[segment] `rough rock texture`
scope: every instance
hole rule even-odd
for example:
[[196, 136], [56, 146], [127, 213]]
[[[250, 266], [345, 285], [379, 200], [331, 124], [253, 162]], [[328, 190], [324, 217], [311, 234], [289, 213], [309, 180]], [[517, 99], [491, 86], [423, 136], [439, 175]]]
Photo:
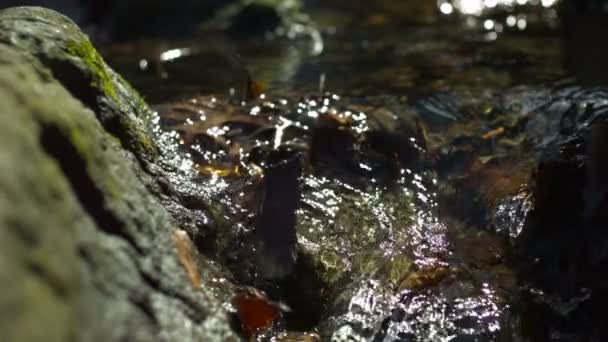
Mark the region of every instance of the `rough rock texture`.
[[230, 294], [230, 287], [214, 288], [210, 281], [223, 275], [193, 249], [187, 236], [180, 230], [187, 217], [177, 223], [160, 202], [156, 177], [146, 171], [160, 152], [145, 129], [147, 107], [135, 92], [104, 63], [87, 39], [72, 22], [58, 13], [40, 8], [22, 8], [0, 11], [0, 111], [3, 122], [0, 126], [0, 233], [0, 313], [0, 341], [226, 341], [238, 339], [230, 327], [225, 309], [220, 305]]
[[106, 130], [117, 137], [125, 147], [135, 152], [139, 157], [152, 158], [156, 156], [156, 148], [147, 134], [143, 123], [144, 117], [148, 112], [146, 106], [138, 95], [121, 77], [108, 67], [87, 38], [74, 23], [66, 17], [42, 8], [32, 7], [16, 7], [2, 11], [0, 25], [0, 42], [12, 46], [37, 58], [71, 94], [94, 112]]
[[532, 189], [534, 205], [524, 223], [521, 235], [516, 239], [516, 252], [518, 257], [521, 282], [524, 286], [523, 297], [527, 301], [522, 320], [533, 316], [537, 324], [528, 328], [532, 341], [602, 341], [608, 339], [608, 331], [603, 318], [608, 298], [608, 281], [605, 270], [608, 263], [608, 235], [606, 163], [606, 153], [608, 133], [608, 90], [600, 88], [570, 88], [554, 95], [549, 111], [560, 119], [555, 134], [543, 150]]

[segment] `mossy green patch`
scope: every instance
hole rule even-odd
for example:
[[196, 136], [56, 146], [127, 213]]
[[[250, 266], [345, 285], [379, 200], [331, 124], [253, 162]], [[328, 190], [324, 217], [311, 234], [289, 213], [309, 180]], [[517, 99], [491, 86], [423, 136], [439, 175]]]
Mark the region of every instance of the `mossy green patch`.
[[349, 270], [348, 266], [342, 258], [331, 250], [326, 250], [328, 251], [324, 251], [318, 255], [318, 268], [317, 272], [321, 277], [326, 286], [333, 287]]
[[117, 78], [120, 83], [126, 88], [131, 95], [137, 111], [138, 112], [146, 113], [150, 111], [146, 102], [145, 101], [144, 97], [134, 88], [133, 88], [131, 84], [124, 79], [121, 75], [117, 74]]
[[[87, 138], [84, 133], [82, 128], [76, 126], [69, 129], [70, 134], [69, 136], [69, 140], [86, 164], [87, 171], [90, 172], [99, 166], [99, 161], [95, 160], [95, 147], [92, 143], [90, 138]], [[104, 181], [99, 182], [103, 187], [102, 192], [113, 200], [119, 199], [122, 194], [119, 186], [113, 177], [105, 177]], [[116, 141], [117, 144], [120, 144], [120, 141]]]
[[80, 59], [85, 63], [92, 74], [92, 83], [91, 85], [99, 89], [118, 103], [118, 96], [111, 77], [102, 58], [92, 44], [87, 40], [85, 39], [81, 42], [77, 42], [73, 40], [66, 41], [67, 50], [69, 54]]

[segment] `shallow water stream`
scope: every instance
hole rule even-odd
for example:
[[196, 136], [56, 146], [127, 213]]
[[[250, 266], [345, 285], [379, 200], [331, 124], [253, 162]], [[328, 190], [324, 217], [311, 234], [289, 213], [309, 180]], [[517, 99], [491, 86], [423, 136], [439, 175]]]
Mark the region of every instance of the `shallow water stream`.
[[[316, 25], [291, 32], [285, 27], [273, 34], [246, 36], [206, 30], [181, 40], [152, 40], [111, 45], [102, 50], [106, 60], [132, 83], [159, 112], [158, 123], [163, 131], [174, 131], [188, 160], [183, 166], [196, 171], [181, 182], [198, 184], [209, 200], [216, 204], [214, 222], [221, 222], [216, 243], [197, 242], [203, 251], [229, 269], [231, 280], [266, 291], [269, 298], [290, 307], [283, 321], [258, 337], [307, 331], [335, 341], [540, 341], [539, 336], [557, 336], [557, 340], [572, 340], [562, 327], [534, 325], [537, 312], [529, 309], [527, 291], [536, 291], [520, 273], [512, 251], [532, 205], [528, 185], [543, 148], [552, 142], [563, 127], [562, 116], [575, 104], [606, 106], [608, 96], [601, 90], [578, 85], [601, 82], [601, 70], [590, 74], [578, 64], [593, 62], [593, 53], [563, 23], [573, 18], [560, 18], [554, 1], [442, 1], [424, 4], [381, 1], [375, 5], [313, 2], [307, 9]], [[297, 243], [291, 239], [289, 229], [297, 230]]]

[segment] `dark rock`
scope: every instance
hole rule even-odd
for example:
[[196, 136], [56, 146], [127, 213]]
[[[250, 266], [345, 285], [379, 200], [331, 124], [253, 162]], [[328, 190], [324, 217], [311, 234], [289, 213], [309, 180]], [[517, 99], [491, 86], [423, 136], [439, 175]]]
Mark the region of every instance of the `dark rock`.
[[296, 229], [296, 211], [299, 206], [300, 198], [300, 190], [299, 179], [302, 167], [299, 154], [295, 154], [286, 159], [282, 158], [267, 166], [264, 171], [262, 200], [256, 218], [256, 234], [258, 239], [257, 250], [258, 264], [264, 276], [268, 278], [283, 278], [291, 273], [296, 261], [296, 246], [297, 242]]
[[303, 17], [301, 10], [301, 2], [297, 0], [240, 0], [223, 7], [209, 24], [213, 26], [227, 28], [233, 33], [242, 35], [257, 34], [273, 32], [278, 28], [282, 26], [287, 26]]
[[577, 92], [579, 99], [588, 110], [568, 109], [563, 114], [571, 117], [572, 129], [562, 131], [544, 148], [535, 176], [533, 187], [533, 208], [528, 215], [516, 243], [520, 280], [525, 289], [523, 296], [525, 303], [524, 318], [530, 316], [538, 318], [537, 323], [526, 330], [533, 340], [561, 340], [560, 336], [576, 336], [576, 340], [606, 340], [608, 333], [601, 318], [608, 298], [608, 280], [604, 270], [608, 263], [608, 220], [605, 213], [606, 207], [605, 141], [607, 135], [606, 124], [605, 97], [598, 96], [602, 91], [581, 91]]
[[230, 29], [236, 33], [254, 33], [261, 34], [274, 31], [281, 23], [281, 18], [275, 8], [254, 3], [243, 7], [233, 19], [233, 22]]

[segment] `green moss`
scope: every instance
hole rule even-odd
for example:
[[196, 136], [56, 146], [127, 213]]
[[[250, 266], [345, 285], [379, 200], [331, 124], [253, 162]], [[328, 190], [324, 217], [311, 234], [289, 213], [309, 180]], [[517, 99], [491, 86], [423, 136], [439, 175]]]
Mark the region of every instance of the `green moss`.
[[374, 277], [378, 272], [378, 271], [385, 261], [384, 260], [382, 251], [376, 250], [370, 250], [361, 253], [355, 256], [353, 260], [353, 269], [355, 273], [360, 275], [364, 275], [368, 277]]
[[[89, 172], [99, 166], [99, 162], [95, 157], [95, 147], [91, 142], [91, 138], [87, 135], [83, 134], [83, 128], [79, 127], [77, 126], [69, 128], [69, 139], [71, 143], [77, 151], [79, 155], [84, 161], [86, 163], [86, 167]], [[102, 181], [98, 183], [102, 185], [103, 189], [100, 189], [103, 193], [113, 199], [120, 199], [123, 193], [116, 181], [113, 177], [104, 177], [106, 178]], [[115, 143], [120, 144], [120, 140]]]
[[91, 152], [91, 145], [90, 140], [84, 137], [80, 129], [75, 127], [70, 130], [69, 138], [71, 142], [84, 159], [87, 160]]
[[391, 258], [390, 262], [386, 266], [387, 269], [383, 272], [386, 276], [388, 281], [391, 286], [395, 287], [412, 272], [413, 268], [413, 260], [409, 257], [403, 254], [397, 255]]
[[142, 95], [134, 88], [132, 87], [130, 83], [125, 80], [121, 75], [117, 74], [117, 78], [120, 83], [126, 88], [133, 99], [134, 105], [137, 113], [146, 113], [150, 111], [146, 102]]
[[157, 146], [151, 138], [147, 135], [143, 133], [139, 133], [141, 134], [137, 134], [137, 139], [142, 147], [143, 151], [142, 152], [147, 156], [151, 156], [154, 160], [158, 155], [158, 150]]
[[113, 83], [113, 80], [110, 75], [102, 58], [90, 42], [86, 39], [79, 43], [73, 40], [69, 40], [67, 43], [67, 50], [69, 54], [80, 59], [85, 63], [92, 74], [92, 83], [91, 85], [101, 90], [105, 94], [111, 97], [118, 103], [117, 93]]
[[339, 280], [343, 276], [348, 272], [348, 266], [344, 262], [340, 256], [336, 254], [331, 251], [324, 251], [319, 254], [318, 259], [318, 268], [317, 272], [321, 277], [323, 281], [327, 286], [331, 287], [335, 285]]
[[124, 87], [128, 94], [128, 101], [133, 113], [141, 120], [145, 123], [144, 131], [138, 126], [136, 121], [132, 120], [123, 119], [121, 125], [127, 128], [128, 139], [141, 149], [139, 152], [154, 159], [159, 155], [158, 147], [153, 140], [149, 131], [151, 127], [150, 119], [152, 113], [148, 105], [138, 91], [133, 88], [122, 76], [117, 74], [116, 79], [120, 87]]
[[123, 128], [121, 136], [127, 139], [125, 143], [132, 144], [136, 148], [135, 152], [139, 155], [147, 156], [152, 159], [156, 159], [159, 155], [159, 151], [158, 147], [151, 137], [151, 136], [141, 129], [136, 120], [130, 120], [125, 117], [121, 117], [120, 124]]

